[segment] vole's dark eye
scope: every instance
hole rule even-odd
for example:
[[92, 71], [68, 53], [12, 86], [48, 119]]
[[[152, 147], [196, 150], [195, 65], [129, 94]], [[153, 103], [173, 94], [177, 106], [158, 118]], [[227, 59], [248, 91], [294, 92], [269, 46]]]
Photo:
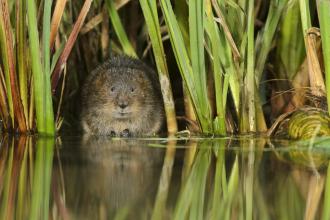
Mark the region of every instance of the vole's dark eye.
[[110, 91], [113, 92], [115, 91], [115, 87], [114, 86], [110, 88]]
[[130, 88], [131, 93], [133, 93], [135, 90], [135, 88], [133, 87]]

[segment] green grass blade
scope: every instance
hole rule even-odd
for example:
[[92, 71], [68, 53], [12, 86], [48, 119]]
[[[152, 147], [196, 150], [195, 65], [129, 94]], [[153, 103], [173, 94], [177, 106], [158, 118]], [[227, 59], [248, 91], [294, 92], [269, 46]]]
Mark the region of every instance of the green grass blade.
[[121, 22], [113, 0], [108, 0], [106, 1], [108, 8], [108, 12], [113, 26], [119, 41], [120, 41], [122, 47], [125, 54], [126, 54], [133, 57], [137, 57], [136, 53], [127, 36], [123, 26]]
[[163, 96], [167, 122], [168, 133], [172, 134], [177, 132], [177, 127], [175, 109], [170, 81], [169, 77], [168, 68], [166, 62], [165, 54], [162, 42], [159, 23], [158, 18], [157, 6], [155, 1], [140, 0], [140, 4], [143, 12], [148, 29], [156, 63], [160, 80], [161, 88]]
[[[27, 5], [28, 22], [29, 26], [28, 30], [29, 34], [30, 50], [34, 87], [34, 93], [35, 103], [37, 122], [37, 128], [39, 133], [42, 133], [52, 135], [55, 133], [54, 116], [52, 104], [52, 97], [50, 83], [50, 77], [43, 72], [41, 62], [41, 58], [39, 48], [39, 37], [37, 25], [37, 18], [35, 2], [30, 0]], [[47, 45], [49, 48], [49, 40]]]
[[[324, 61], [325, 70], [327, 101], [329, 107], [330, 104], [330, 22], [329, 24], [330, 18], [330, 1], [328, 0], [319, 0], [317, 1], [318, 5], [318, 13], [320, 25], [320, 29], [322, 42], [322, 46]], [[330, 114], [330, 108], [328, 107], [329, 116]]]

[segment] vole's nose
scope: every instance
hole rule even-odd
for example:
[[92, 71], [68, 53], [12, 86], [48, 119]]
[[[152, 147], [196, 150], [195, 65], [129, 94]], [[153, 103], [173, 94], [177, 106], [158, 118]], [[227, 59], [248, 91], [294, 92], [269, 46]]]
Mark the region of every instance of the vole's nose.
[[128, 102], [124, 101], [122, 102], [121, 102], [118, 104], [121, 109], [125, 109], [128, 105]]

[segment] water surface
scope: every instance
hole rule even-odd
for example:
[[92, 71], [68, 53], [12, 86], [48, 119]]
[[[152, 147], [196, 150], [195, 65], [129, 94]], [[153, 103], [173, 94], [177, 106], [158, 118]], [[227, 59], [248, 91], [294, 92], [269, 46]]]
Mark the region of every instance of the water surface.
[[18, 137], [2, 136], [0, 144], [0, 219], [211, 219], [329, 219], [330, 180], [327, 175], [330, 151], [328, 151], [329, 139], [320, 139], [313, 142], [295, 142], [284, 140], [271, 140], [264, 138], [215, 138], [211, 139], [195, 138], [161, 139], [124, 139], [101, 137], [60, 137], [55, 140], [51, 138]]

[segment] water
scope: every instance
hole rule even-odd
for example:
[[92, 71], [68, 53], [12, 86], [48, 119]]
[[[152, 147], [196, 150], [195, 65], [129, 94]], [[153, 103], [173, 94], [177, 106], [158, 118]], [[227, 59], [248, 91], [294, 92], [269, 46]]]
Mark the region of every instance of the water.
[[228, 138], [206, 139], [200, 138], [178, 139], [122, 139], [75, 137], [47, 138], [17, 137], [2, 136], [0, 144], [0, 219], [189, 219], [300, 219], [329, 219], [330, 180], [327, 169], [329, 161], [329, 139], [319, 139], [312, 142], [292, 142], [284, 140], [271, 140], [263, 138]]

